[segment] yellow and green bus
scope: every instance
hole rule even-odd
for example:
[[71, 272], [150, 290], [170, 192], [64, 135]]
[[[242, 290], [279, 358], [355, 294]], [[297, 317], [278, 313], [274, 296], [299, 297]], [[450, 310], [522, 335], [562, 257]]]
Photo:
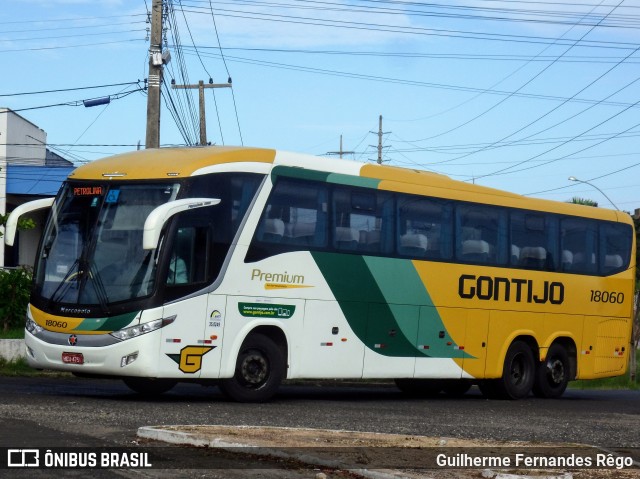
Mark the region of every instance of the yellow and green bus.
[[156, 148], [118, 155], [81, 166], [69, 175], [56, 198], [24, 204], [13, 212], [7, 226], [6, 242], [13, 243], [17, 217], [35, 209], [52, 206], [37, 255], [25, 334], [26, 356], [32, 367], [68, 371], [81, 376], [119, 377], [137, 393], [159, 394], [184, 381], [218, 384], [224, 394], [237, 401], [264, 401], [272, 398], [284, 378], [389, 378], [408, 394], [463, 394], [475, 383], [489, 397], [561, 397], [569, 381], [625, 374], [630, 348], [635, 274], [635, 236], [630, 215], [617, 211], [530, 198], [454, 180], [434, 173], [264, 149], [240, 147]]

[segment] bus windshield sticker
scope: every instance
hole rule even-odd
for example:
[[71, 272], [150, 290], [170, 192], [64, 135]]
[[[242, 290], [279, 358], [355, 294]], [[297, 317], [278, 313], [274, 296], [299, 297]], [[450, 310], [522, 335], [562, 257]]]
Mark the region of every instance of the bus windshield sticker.
[[106, 203], [117, 203], [119, 197], [120, 191], [121, 190], [113, 190], [113, 189], [109, 191], [105, 200]]

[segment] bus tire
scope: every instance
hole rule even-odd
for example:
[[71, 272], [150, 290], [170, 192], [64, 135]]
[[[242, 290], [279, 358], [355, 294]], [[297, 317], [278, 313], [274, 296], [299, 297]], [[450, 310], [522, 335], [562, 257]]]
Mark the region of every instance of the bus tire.
[[257, 333], [247, 337], [241, 347], [236, 363], [235, 373], [233, 377], [219, 380], [219, 388], [226, 397], [238, 402], [265, 402], [273, 397], [285, 375], [285, 360], [282, 352], [275, 342], [265, 335]]
[[150, 397], [160, 395], [172, 389], [177, 383], [177, 381], [171, 379], [153, 378], [129, 377], [124, 377], [123, 381], [127, 387], [139, 394]]
[[454, 379], [450, 380], [442, 380], [442, 390], [444, 394], [450, 397], [460, 397], [464, 395], [468, 392], [472, 385], [469, 381], [462, 379]]
[[548, 350], [545, 361], [538, 364], [535, 381], [533, 388], [534, 395], [543, 398], [559, 398], [565, 391], [569, 381], [570, 369], [570, 361], [566, 348], [559, 344], [553, 344]]
[[407, 395], [414, 397], [433, 397], [438, 395], [441, 391], [441, 381], [438, 380], [428, 379], [400, 378], [393, 380], [400, 391]]
[[527, 343], [523, 341], [517, 340], [512, 343], [507, 352], [504, 363], [503, 372], [501, 379], [495, 383], [496, 392], [498, 397], [504, 399], [521, 399], [526, 397], [531, 393], [533, 385], [535, 381], [536, 366], [533, 352]]
[[496, 399], [500, 397], [497, 385], [500, 380], [498, 379], [486, 379], [478, 382], [478, 387], [483, 396], [488, 399]]

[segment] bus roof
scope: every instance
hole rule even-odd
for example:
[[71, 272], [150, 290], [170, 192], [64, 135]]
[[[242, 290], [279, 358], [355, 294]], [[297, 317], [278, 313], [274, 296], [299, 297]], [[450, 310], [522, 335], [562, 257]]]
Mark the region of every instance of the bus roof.
[[608, 209], [526, 197], [522, 195], [451, 179], [445, 175], [432, 172], [330, 158], [321, 158], [310, 155], [283, 152], [272, 149], [223, 146], [207, 147], [187, 147], [148, 149], [121, 154], [95, 161], [77, 168], [68, 177], [73, 180], [95, 180], [115, 178], [126, 180], [181, 178], [192, 176], [204, 168], [226, 163], [270, 163], [276, 168], [283, 166], [300, 173], [291, 176], [304, 176], [304, 171], [316, 171], [324, 173], [327, 181], [358, 185], [365, 179], [369, 180], [366, 184], [380, 189], [447, 198], [480, 202], [489, 204], [537, 210], [633, 224], [628, 214]]

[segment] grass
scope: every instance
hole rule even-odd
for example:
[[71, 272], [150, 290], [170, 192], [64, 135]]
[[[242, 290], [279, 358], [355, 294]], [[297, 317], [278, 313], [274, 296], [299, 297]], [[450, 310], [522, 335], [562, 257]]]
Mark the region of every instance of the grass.
[[21, 328], [14, 328], [10, 329], [7, 331], [0, 330], [0, 339], [23, 339], [24, 337], [24, 327], [19, 327]]
[[624, 375], [611, 378], [588, 380], [580, 380], [574, 381], [569, 384], [569, 387], [575, 389], [632, 389], [636, 390], [640, 389], [640, 362], [640, 350], [636, 350], [636, 381], [630, 381], [628, 372]]
[[35, 376], [39, 375], [40, 371], [35, 370], [28, 366], [26, 359], [22, 358], [17, 359], [9, 361], [3, 358], [0, 358], [0, 375], [5, 376]]

